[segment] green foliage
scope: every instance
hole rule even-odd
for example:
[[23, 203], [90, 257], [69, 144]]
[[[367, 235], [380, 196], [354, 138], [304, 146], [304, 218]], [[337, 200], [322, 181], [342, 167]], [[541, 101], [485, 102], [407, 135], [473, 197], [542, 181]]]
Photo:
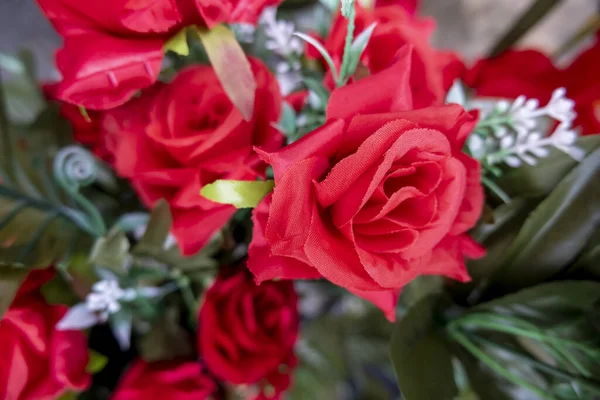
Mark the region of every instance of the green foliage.
[[274, 189], [274, 180], [260, 181], [247, 181], [225, 180], [218, 180], [210, 184], [204, 186], [201, 190], [201, 195], [206, 198], [215, 202], [223, 204], [230, 204], [238, 208], [251, 208], [256, 207], [265, 196]]
[[390, 354], [396, 373], [401, 392], [406, 400], [427, 400], [432, 399], [451, 400], [459, 393], [454, 380], [452, 364], [452, 355], [439, 332], [435, 311], [440, 298], [436, 296], [430, 296], [421, 300], [409, 309], [407, 313], [396, 325], [390, 344]]

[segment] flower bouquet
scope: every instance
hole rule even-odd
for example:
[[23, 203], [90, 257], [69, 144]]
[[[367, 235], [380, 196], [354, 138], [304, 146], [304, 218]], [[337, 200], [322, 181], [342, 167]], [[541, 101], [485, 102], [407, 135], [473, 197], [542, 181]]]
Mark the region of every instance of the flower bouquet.
[[31, 53], [0, 54], [0, 318], [0, 398], [8, 400], [69, 399], [393, 399], [420, 400], [597, 399], [600, 395], [600, 96], [600, 41], [581, 51], [569, 65], [558, 67], [540, 51], [510, 49], [468, 65], [454, 52], [437, 50], [429, 43], [435, 22], [416, 13], [416, 1], [381, 1], [181, 0], [84, 2], [72, 0], [36, 0], [39, 6], [64, 41], [55, 58], [61, 81], [39, 82]]

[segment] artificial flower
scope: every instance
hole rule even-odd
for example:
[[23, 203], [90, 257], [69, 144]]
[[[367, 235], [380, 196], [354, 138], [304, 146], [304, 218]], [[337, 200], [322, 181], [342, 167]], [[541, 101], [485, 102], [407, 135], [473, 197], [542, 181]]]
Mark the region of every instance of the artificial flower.
[[250, 273], [243, 268], [233, 272], [227, 271], [220, 274], [213, 285], [206, 293], [199, 315], [198, 347], [204, 361], [211, 372], [221, 379], [234, 384], [258, 384], [259, 390], [268, 388], [280, 393], [290, 384], [289, 376], [295, 363], [293, 352], [299, 329], [299, 316], [297, 308], [297, 296], [292, 283], [288, 281], [278, 282], [269, 282], [259, 285], [255, 284]]
[[201, 400], [210, 399], [217, 391], [217, 384], [206, 372], [199, 362], [191, 361], [175, 361], [155, 362], [151, 363], [138, 359], [127, 369], [111, 400]]
[[266, 166], [253, 151], [253, 145], [275, 150], [282, 145], [283, 137], [273, 126], [279, 119], [282, 100], [275, 78], [260, 61], [251, 58], [250, 62], [257, 83], [256, 100], [253, 119], [245, 121], [226, 95], [213, 69], [208, 66], [194, 66], [181, 71], [171, 83], [156, 85], [131, 102], [110, 112], [102, 121], [108, 149], [114, 157], [116, 171], [122, 176], [130, 179], [142, 200], [149, 208], [162, 197], [169, 202], [173, 216], [173, 233], [185, 254], [195, 253], [229, 220], [236, 210], [233, 206], [215, 203], [200, 196], [200, 191], [203, 186], [219, 179], [251, 180], [263, 174]]
[[[399, 289], [420, 275], [443, 275], [463, 281], [470, 280], [461, 258], [455, 263], [431, 263], [434, 248], [448, 253], [441, 245], [444, 240], [463, 234], [477, 222], [483, 203], [479, 164], [461, 151], [465, 141], [477, 122], [477, 112], [470, 113], [455, 105], [431, 107], [414, 110], [409, 89], [411, 68], [411, 50], [405, 47], [404, 54], [391, 67], [353, 84], [334, 91], [328, 106], [326, 124], [285, 148], [273, 152], [258, 150], [262, 158], [273, 167], [276, 189], [255, 211], [253, 240], [250, 246], [248, 266], [259, 282], [275, 279], [325, 278], [379, 305], [390, 319], [394, 319], [394, 307]], [[398, 85], [385, 85], [394, 76]]]
[[106, 109], [115, 107], [128, 101], [137, 91], [150, 85], [158, 79], [167, 41], [184, 28], [192, 25], [211, 28], [221, 23], [255, 23], [264, 7], [277, 4], [282, 0], [161, 0], [149, 2], [136, 0], [110, 0], [102, 2], [88, 2], [76, 0], [38, 0], [39, 5], [58, 33], [63, 37], [64, 45], [56, 54], [56, 64], [64, 79], [57, 85], [56, 95], [60, 100], [90, 109]]
[[64, 331], [56, 329], [56, 325], [67, 312], [68, 307], [63, 305], [51, 305], [46, 302], [39, 290], [41, 285], [53, 277], [53, 271], [49, 269], [30, 273], [17, 294], [10, 307], [0, 322], [1, 359], [0, 368], [0, 398], [8, 400], [53, 400], [67, 392], [84, 390], [90, 385], [90, 376], [86, 371], [88, 360], [87, 340], [83, 333], [76, 331]]

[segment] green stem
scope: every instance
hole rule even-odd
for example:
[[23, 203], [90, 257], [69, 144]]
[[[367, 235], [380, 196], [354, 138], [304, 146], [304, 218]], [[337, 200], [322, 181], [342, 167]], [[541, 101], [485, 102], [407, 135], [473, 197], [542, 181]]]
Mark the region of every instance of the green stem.
[[195, 327], [197, 323], [197, 319], [198, 303], [190, 285], [190, 279], [186, 276], [182, 274], [180, 270], [174, 270], [171, 274], [177, 285], [182, 295], [185, 304], [189, 311], [189, 321], [191, 326]]
[[511, 373], [501, 364], [481, 350], [462, 333], [456, 329], [450, 329], [449, 334], [453, 339], [467, 350], [476, 358], [490, 368], [494, 372], [508, 380], [514, 384], [525, 388], [539, 396], [540, 399], [551, 400], [557, 400], [556, 398], [548, 394], [541, 389], [531, 384], [531, 383], [516, 376]]
[[496, 183], [491, 179], [484, 175], [482, 175], [481, 180], [484, 186], [485, 186], [501, 200], [508, 205], [512, 200], [508, 194]]
[[356, 13], [355, 8], [355, 0], [351, 0], [351, 8], [347, 17], [348, 22], [347, 31], [345, 42], [343, 58], [339, 76], [338, 75], [337, 87], [343, 86], [347, 81], [349, 77], [347, 76], [350, 62], [350, 55], [352, 43], [354, 38], [355, 22]]

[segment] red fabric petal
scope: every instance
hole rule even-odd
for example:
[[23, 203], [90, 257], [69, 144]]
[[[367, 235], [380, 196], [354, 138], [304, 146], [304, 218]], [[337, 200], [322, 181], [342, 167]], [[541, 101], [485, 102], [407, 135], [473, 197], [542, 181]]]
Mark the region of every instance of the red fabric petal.
[[57, 97], [61, 100], [91, 109], [103, 109], [112, 108], [124, 103], [132, 97], [135, 92], [154, 83], [159, 74], [163, 57], [163, 40], [136, 40], [120, 39], [95, 33], [90, 33], [65, 37], [64, 46], [57, 54], [57, 66], [64, 78], [57, 87]]

